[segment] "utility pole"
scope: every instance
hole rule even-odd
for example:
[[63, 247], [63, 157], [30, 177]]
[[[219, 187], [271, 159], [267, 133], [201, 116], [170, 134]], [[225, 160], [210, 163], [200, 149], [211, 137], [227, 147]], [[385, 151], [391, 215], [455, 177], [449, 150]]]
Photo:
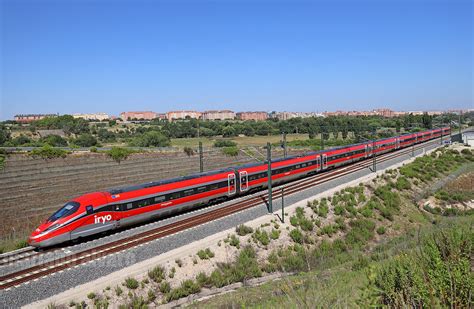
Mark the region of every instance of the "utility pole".
[[284, 158], [287, 158], [287, 151], [286, 136], [286, 132], [283, 132], [283, 142], [284, 154]]
[[462, 115], [462, 111], [459, 111], [459, 134], [462, 139], [461, 132], [461, 123]]
[[271, 214], [273, 212], [272, 207], [272, 180], [271, 161], [271, 145], [268, 141], [267, 144], [267, 157], [268, 169], [267, 173], [268, 183], [268, 206], [269, 206], [268, 210]]
[[376, 170], [376, 149], [375, 138], [373, 141], [373, 171], [375, 174]]
[[201, 174], [203, 171], [203, 152], [202, 143], [200, 140], [199, 145], [199, 153], [200, 169]]
[[[284, 220], [285, 213], [284, 212], [284, 186], [282, 186], [281, 190], [282, 198], [282, 202], [281, 200], [282, 206], [282, 214], [281, 219], [282, 217], [282, 223], [286, 222]], [[472, 179], [471, 180], [472, 182]]]

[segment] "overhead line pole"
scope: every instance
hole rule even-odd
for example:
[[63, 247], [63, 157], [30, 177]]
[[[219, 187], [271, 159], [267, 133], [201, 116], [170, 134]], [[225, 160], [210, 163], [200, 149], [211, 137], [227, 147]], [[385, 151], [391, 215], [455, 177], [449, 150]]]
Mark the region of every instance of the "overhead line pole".
[[270, 142], [267, 142], [267, 157], [268, 169], [267, 173], [268, 183], [268, 210], [271, 214], [273, 212], [272, 205], [272, 180], [271, 161], [271, 146]]
[[203, 150], [202, 143], [200, 140], [199, 145], [199, 153], [200, 169], [201, 174], [203, 171]]

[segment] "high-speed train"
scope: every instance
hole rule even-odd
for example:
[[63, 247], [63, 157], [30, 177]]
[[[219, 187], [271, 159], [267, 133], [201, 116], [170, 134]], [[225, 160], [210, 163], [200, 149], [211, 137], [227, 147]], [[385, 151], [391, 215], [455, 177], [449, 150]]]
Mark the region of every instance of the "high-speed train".
[[[153, 182], [106, 191], [86, 194], [69, 201], [61, 208], [54, 213], [32, 233], [28, 240], [30, 245], [36, 247], [46, 247], [108, 231], [147, 220], [166, 216], [192, 208], [256, 191], [267, 187], [267, 163], [255, 163], [246, 165]], [[388, 138], [309, 153], [271, 161], [272, 183], [277, 184], [289, 181], [368, 158], [374, 155], [397, 150], [418, 143], [450, 134], [450, 128], [446, 127]]]

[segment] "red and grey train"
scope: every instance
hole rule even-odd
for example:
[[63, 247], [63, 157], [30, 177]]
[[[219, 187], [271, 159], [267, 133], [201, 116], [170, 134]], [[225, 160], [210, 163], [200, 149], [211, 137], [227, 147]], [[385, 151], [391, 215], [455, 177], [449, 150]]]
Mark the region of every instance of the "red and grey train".
[[[46, 247], [116, 229], [125, 226], [156, 218], [162, 217], [217, 201], [246, 194], [267, 187], [267, 163], [256, 163], [154, 182], [100, 192], [85, 194], [70, 201], [52, 215], [31, 234], [28, 241], [32, 247]], [[450, 127], [443, 128], [414, 133], [310, 153], [272, 161], [272, 183], [278, 184], [368, 158], [377, 155], [450, 134]]]

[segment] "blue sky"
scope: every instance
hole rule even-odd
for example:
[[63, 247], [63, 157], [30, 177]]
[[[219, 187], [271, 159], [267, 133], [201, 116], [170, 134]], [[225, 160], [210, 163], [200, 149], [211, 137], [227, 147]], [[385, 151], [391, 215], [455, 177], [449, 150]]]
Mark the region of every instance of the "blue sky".
[[123, 1], [101, 0], [45, 1], [1, 0], [1, 85], [0, 119], [8, 119], [18, 113], [52, 113], [105, 112], [116, 115], [126, 110], [151, 110], [159, 112], [177, 109], [205, 109], [319, 111], [343, 109], [360, 110], [384, 107], [401, 110], [472, 108], [474, 104], [473, 69], [473, 7], [471, 1], [452, 0], [306, 1]]

